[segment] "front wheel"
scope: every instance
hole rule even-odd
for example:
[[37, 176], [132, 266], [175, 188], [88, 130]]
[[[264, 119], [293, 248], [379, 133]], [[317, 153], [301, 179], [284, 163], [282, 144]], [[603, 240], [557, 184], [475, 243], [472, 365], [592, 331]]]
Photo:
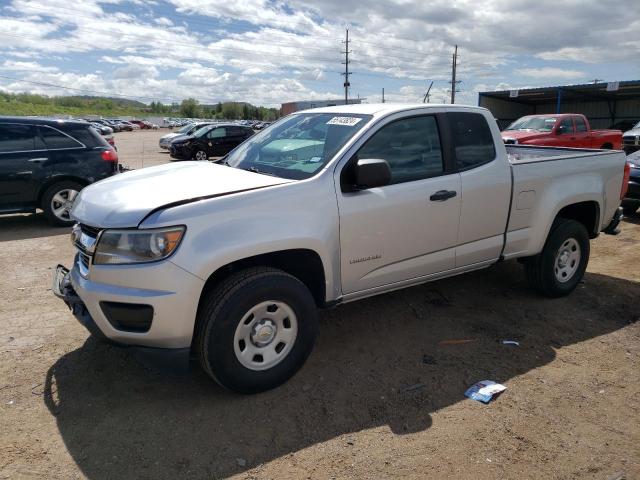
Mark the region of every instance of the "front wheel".
[[623, 205], [623, 213], [628, 216], [632, 215], [637, 211], [640, 206], [640, 205], [636, 204], [629, 204], [627, 205]]
[[317, 330], [317, 310], [311, 293], [300, 280], [280, 270], [266, 267], [259, 267], [241, 271], [231, 276], [205, 296], [199, 309], [195, 337], [195, 346], [202, 368], [219, 384], [236, 392], [250, 394], [275, 388], [293, 376], [304, 363], [312, 350]]
[[209, 160], [208, 159], [208, 155], [204, 150], [198, 149], [200, 150], [196, 150], [193, 154], [193, 159], [199, 161]]
[[584, 225], [574, 220], [564, 219], [557, 219], [553, 225], [542, 252], [534, 257], [528, 259], [525, 263], [525, 269], [528, 281], [533, 288], [547, 297], [555, 298], [567, 295], [574, 290], [582, 278], [586, 269], [589, 260], [590, 248], [588, 233]]

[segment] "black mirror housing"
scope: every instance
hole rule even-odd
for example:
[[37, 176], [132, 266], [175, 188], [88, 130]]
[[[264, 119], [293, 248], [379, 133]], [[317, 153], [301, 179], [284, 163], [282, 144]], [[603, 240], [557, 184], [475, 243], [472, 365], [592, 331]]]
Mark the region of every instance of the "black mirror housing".
[[383, 159], [359, 159], [355, 167], [355, 182], [357, 187], [361, 189], [371, 188], [384, 186], [389, 184], [391, 180], [391, 170], [387, 161]]

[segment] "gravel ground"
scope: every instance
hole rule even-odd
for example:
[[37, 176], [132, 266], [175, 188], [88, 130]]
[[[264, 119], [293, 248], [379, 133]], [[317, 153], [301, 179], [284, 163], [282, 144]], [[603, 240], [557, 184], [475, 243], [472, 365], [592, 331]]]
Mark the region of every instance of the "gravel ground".
[[[570, 297], [554, 300], [540, 298], [527, 288], [520, 265], [509, 262], [481, 271], [353, 303], [322, 313], [318, 345], [304, 368], [286, 386], [250, 398], [231, 394], [217, 387], [196, 367], [184, 376], [168, 376], [142, 366], [124, 349], [93, 341], [49, 289], [53, 265], [71, 263], [73, 253], [67, 229], [50, 228], [39, 214], [0, 217], [0, 359], [0, 478], [225, 478], [439, 478], [579, 479], [640, 478], [640, 215], [627, 220], [619, 237], [601, 236], [592, 243], [592, 258], [584, 281]], [[168, 162], [168, 155], [157, 151], [158, 132], [145, 131], [116, 134], [121, 160], [135, 168]], [[504, 383], [509, 389], [488, 406], [463, 397], [464, 389], [484, 378]], [[520, 347], [501, 345], [503, 338], [520, 340]]]

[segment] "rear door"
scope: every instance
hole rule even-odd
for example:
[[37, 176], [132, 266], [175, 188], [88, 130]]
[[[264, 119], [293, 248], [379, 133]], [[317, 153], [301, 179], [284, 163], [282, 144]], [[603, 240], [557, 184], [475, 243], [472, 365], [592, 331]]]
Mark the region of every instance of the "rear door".
[[11, 211], [35, 206], [39, 187], [43, 180], [50, 174], [51, 166], [48, 154], [41, 140], [37, 134], [37, 129], [34, 125], [0, 123], [0, 210]]
[[579, 116], [574, 116], [573, 118], [575, 126], [575, 142], [574, 146], [581, 148], [593, 148], [593, 140], [588, 130], [587, 125], [583, 117]]
[[[497, 260], [502, 250], [511, 196], [511, 175], [510, 168], [503, 149], [500, 156], [495, 147], [495, 139], [501, 139], [494, 121], [479, 112], [464, 112], [456, 111], [447, 113], [452, 139], [456, 168], [460, 172], [461, 190], [461, 209], [455, 260], [455, 267], [466, 267]], [[496, 129], [492, 135], [490, 124]]]
[[[426, 114], [407, 116], [405, 112], [372, 129], [365, 142], [342, 168], [338, 170], [339, 176], [336, 180], [340, 218], [341, 268], [343, 294], [366, 291], [415, 279], [451, 269], [455, 266], [454, 253], [457, 239], [460, 210], [460, 174], [451, 171], [439, 116]], [[366, 158], [384, 159], [389, 163], [392, 174], [391, 185], [355, 191], [345, 188], [344, 179], [355, 160]]]

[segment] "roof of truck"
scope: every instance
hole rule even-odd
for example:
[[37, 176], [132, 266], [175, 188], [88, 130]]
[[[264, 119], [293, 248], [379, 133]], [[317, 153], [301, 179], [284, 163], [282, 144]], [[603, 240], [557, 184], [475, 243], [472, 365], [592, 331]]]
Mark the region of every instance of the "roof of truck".
[[464, 109], [486, 110], [485, 108], [466, 105], [440, 104], [426, 104], [422, 103], [406, 104], [380, 103], [375, 104], [360, 104], [340, 105], [328, 107], [315, 108], [301, 111], [295, 113], [337, 113], [344, 114], [348, 113], [355, 114], [362, 114], [378, 116], [390, 114], [407, 110], [416, 109], [432, 108], [442, 110], [443, 108]]

